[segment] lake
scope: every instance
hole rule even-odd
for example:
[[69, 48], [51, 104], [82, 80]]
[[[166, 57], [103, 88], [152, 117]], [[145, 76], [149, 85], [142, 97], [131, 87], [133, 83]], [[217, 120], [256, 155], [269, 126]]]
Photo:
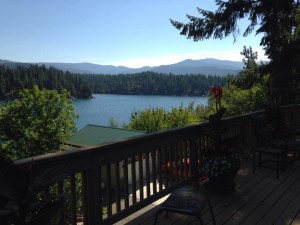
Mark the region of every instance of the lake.
[[173, 96], [152, 96], [130, 95], [123, 95], [101, 94], [94, 94], [94, 99], [77, 99], [73, 101], [75, 106], [75, 110], [80, 116], [76, 123], [79, 130], [87, 124], [103, 125], [105, 126], [109, 125], [110, 118], [114, 118], [117, 123], [122, 126], [124, 123], [128, 123], [130, 118], [131, 113], [136, 110], [140, 111], [150, 107], [154, 107], [163, 108], [166, 110], [170, 110], [174, 107], [177, 107], [183, 104], [183, 106], [188, 106], [192, 101], [196, 105], [202, 104], [206, 106], [208, 98], [206, 97]]

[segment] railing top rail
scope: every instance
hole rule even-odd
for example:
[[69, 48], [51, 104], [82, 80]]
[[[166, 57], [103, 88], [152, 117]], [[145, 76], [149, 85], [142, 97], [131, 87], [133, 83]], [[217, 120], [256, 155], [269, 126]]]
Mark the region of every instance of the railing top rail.
[[[119, 150], [121, 145], [124, 150], [127, 146], [131, 148], [136, 148], [142, 147], [143, 151], [147, 150], [148, 143], [151, 143], [151, 148], [155, 147], [155, 143], [159, 149], [162, 145], [158, 140], [163, 140], [165, 145], [170, 144], [174, 142], [174, 138], [176, 135], [176, 140], [192, 138], [201, 135], [201, 127], [207, 126], [208, 122], [203, 122], [199, 124], [176, 128], [173, 128], [161, 131], [145, 134], [138, 136], [121, 140], [103, 144], [100, 145], [83, 147], [66, 151], [59, 152], [38, 156], [32, 158], [28, 158], [15, 161], [16, 164], [21, 165], [29, 165], [34, 161], [35, 164], [45, 163], [49, 161], [58, 160], [66, 160], [80, 155], [81, 156], [94, 153], [100, 150], [103, 155], [107, 150], [110, 151], [113, 149], [117, 151]], [[227, 117], [223, 121], [240, 120], [247, 117], [264, 112], [264, 110], [252, 112], [246, 114]], [[289, 108], [300, 107], [300, 104], [295, 104], [291, 105], [283, 106], [284, 109]]]
[[[55, 160], [66, 160], [72, 157], [94, 154], [100, 151], [102, 155], [107, 151], [111, 151], [113, 150], [120, 151], [120, 147], [125, 150], [127, 147], [134, 148], [138, 148], [142, 147], [141, 153], [147, 151], [147, 148], [151, 149], [162, 146], [162, 142], [159, 140], [163, 140], [164, 145], [170, 144], [174, 142], [174, 135], [178, 141], [185, 139], [196, 137], [200, 133], [196, 134], [201, 130], [202, 123], [196, 125], [188, 126], [177, 128], [173, 128], [151, 133], [143, 134], [138, 136], [99, 145], [82, 147], [78, 149], [75, 148], [70, 150], [53, 153], [19, 160], [16, 160], [15, 163], [21, 165], [30, 164], [34, 161], [35, 164], [46, 163]], [[151, 146], [147, 146], [147, 143], [151, 143]]]
[[[176, 128], [168, 129], [161, 131], [145, 134], [138, 136], [113, 142], [95, 146], [90, 146], [44, 155], [15, 161], [15, 163], [23, 167], [27, 167], [33, 164], [36, 168], [40, 165], [53, 165], [57, 163], [63, 164], [67, 164], [72, 167], [72, 163], [76, 163], [76, 168], [80, 170], [89, 168], [86, 162], [92, 163], [97, 161], [98, 165], [109, 163], [128, 157], [128, 152], [132, 153], [132, 155], [141, 154], [152, 151], [159, 148], [174, 144], [174, 136], [176, 141], [193, 139], [201, 136], [201, 129], [207, 125], [207, 122], [203, 122], [199, 124]], [[237, 121], [242, 120], [253, 115], [263, 112], [264, 110], [253, 112], [242, 115], [233, 116], [224, 118], [224, 122]], [[299, 107], [300, 105], [289, 105], [282, 107], [285, 109], [290, 108]]]

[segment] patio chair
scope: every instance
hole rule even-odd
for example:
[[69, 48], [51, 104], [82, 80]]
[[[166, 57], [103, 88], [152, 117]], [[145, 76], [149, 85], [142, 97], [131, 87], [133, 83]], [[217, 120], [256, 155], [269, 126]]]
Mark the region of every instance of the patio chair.
[[[265, 114], [260, 114], [262, 115], [252, 117], [252, 125], [257, 143], [257, 145], [252, 149], [253, 157], [253, 172], [255, 175], [256, 161], [256, 156], [258, 153], [258, 167], [261, 168], [261, 167], [275, 169], [277, 179], [279, 176], [279, 172], [281, 169], [283, 172], [288, 161], [288, 153], [292, 153], [293, 157], [292, 162], [296, 159], [296, 156], [300, 150], [299, 143], [295, 137], [293, 131], [289, 129], [284, 125], [283, 121], [276, 121], [277, 125], [276, 125], [272, 124], [272, 121], [269, 121]], [[265, 166], [266, 162], [275, 162], [275, 167], [271, 165]]]
[[161, 212], [165, 211], [166, 213], [165, 217], [167, 217], [169, 212], [177, 213], [181, 214], [194, 216], [198, 218], [201, 225], [204, 225], [201, 215], [206, 204], [209, 208], [212, 219], [214, 225], [216, 224], [210, 201], [208, 197], [197, 187], [185, 186], [181, 188], [174, 191], [170, 195], [161, 205], [155, 216], [154, 225], [156, 225], [157, 220], [158, 216]]

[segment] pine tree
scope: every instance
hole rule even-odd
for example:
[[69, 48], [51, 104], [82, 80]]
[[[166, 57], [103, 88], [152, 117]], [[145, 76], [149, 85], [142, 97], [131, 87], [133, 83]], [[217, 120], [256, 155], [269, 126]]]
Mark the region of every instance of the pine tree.
[[230, 0], [226, 1], [218, 0], [214, 0], [218, 8], [215, 12], [205, 10], [198, 8], [199, 17], [187, 15], [189, 21], [187, 24], [171, 20], [172, 25], [179, 30], [181, 35], [184, 35], [195, 41], [200, 41], [211, 38], [220, 39], [225, 38], [232, 34], [236, 41], [239, 30], [237, 22], [242, 19], [248, 19], [249, 23], [242, 35], [247, 36], [256, 29], [256, 34], [263, 34], [260, 44], [264, 49], [270, 60], [270, 68], [272, 91], [270, 94], [272, 98], [281, 98], [283, 103], [294, 103], [297, 99], [297, 94], [296, 89], [299, 84], [297, 84], [300, 73], [299, 65], [300, 57], [300, 0]]

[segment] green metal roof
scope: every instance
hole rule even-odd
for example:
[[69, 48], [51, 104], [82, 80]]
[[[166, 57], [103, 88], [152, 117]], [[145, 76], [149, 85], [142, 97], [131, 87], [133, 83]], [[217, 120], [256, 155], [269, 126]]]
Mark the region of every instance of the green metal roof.
[[75, 146], [85, 146], [96, 145], [105, 143], [119, 140], [144, 134], [147, 132], [133, 130], [129, 130], [118, 128], [117, 128], [95, 125], [94, 125], [89, 124], [80, 130], [75, 134], [71, 136], [67, 142], [67, 144]]

